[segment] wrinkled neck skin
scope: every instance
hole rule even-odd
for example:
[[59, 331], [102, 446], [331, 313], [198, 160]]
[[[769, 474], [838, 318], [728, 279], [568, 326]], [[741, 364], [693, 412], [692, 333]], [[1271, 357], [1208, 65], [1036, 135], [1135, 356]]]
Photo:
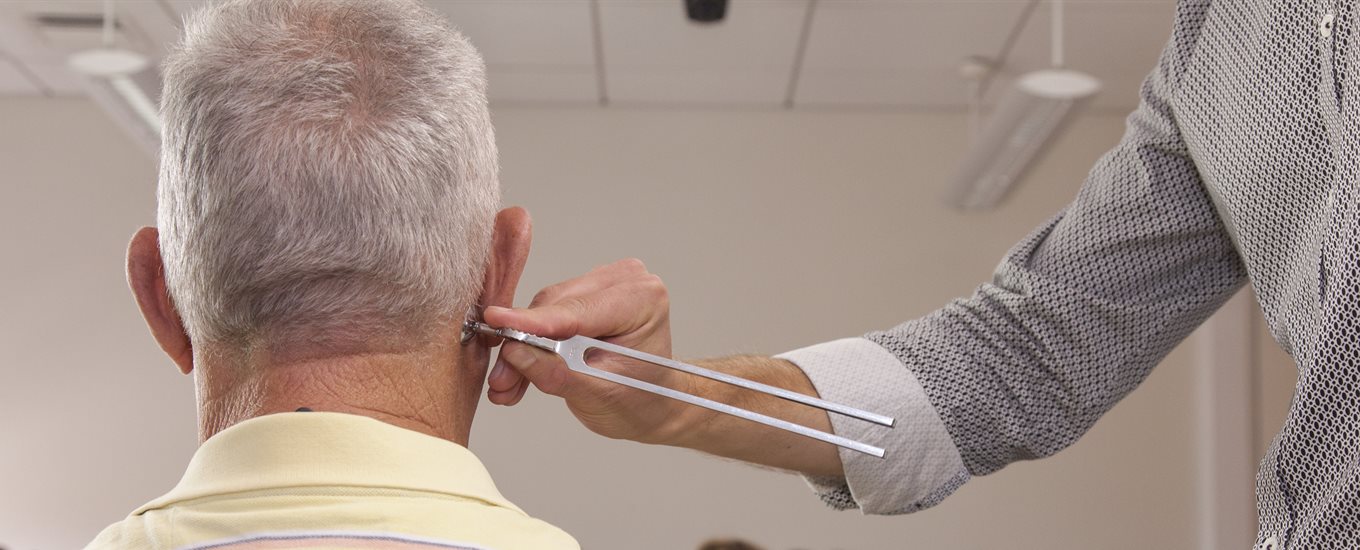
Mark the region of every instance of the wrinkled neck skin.
[[195, 349], [195, 377], [199, 416], [199, 442], [233, 425], [251, 418], [281, 412], [293, 412], [302, 407], [321, 412], [340, 412], [368, 417], [467, 446], [470, 429], [485, 378], [489, 352], [480, 345], [459, 345], [456, 333], [436, 341], [447, 342], [416, 349], [367, 350], [355, 353], [282, 356], [264, 351], [240, 352], [204, 346]]

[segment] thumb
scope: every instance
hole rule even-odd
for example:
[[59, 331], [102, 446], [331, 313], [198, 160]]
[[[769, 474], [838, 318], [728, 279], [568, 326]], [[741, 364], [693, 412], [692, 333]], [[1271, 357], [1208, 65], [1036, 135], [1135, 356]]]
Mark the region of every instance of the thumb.
[[493, 306], [485, 309], [483, 319], [493, 327], [507, 327], [540, 336], [551, 338], [566, 338], [577, 335], [581, 328], [581, 320], [588, 313], [583, 303], [575, 299], [569, 299], [562, 302], [529, 309], [513, 309]]
[[668, 299], [665, 289], [659, 278], [653, 276], [643, 280], [611, 287], [608, 291], [563, 299], [554, 303], [525, 309], [511, 309], [488, 306], [483, 315], [488, 324], [498, 327], [509, 327], [540, 336], [560, 339], [578, 335], [601, 338], [631, 333], [651, 322], [657, 311], [667, 312]]
[[500, 350], [500, 359], [517, 371], [536, 386], [541, 392], [564, 398], [571, 379], [571, 372], [558, 355], [519, 342], [507, 341]]

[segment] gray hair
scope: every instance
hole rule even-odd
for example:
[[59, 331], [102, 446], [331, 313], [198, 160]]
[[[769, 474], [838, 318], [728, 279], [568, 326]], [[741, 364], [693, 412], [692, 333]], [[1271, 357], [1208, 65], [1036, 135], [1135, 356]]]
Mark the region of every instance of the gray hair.
[[485, 96], [484, 66], [478, 52], [440, 16], [413, 1], [313, 0], [235, 0], [201, 9], [186, 22], [184, 37], [165, 62], [162, 113], [164, 125], [158, 198], [160, 241], [168, 289], [192, 340], [246, 346], [362, 344], [371, 338], [426, 337], [433, 326], [459, 321], [480, 291], [499, 194], [496, 148]]

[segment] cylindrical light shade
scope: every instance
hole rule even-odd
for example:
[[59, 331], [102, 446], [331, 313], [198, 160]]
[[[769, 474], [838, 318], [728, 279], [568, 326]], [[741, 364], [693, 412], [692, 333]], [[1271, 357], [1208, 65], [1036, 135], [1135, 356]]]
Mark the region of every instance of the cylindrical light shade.
[[107, 78], [130, 75], [142, 71], [148, 66], [149, 62], [145, 55], [129, 50], [113, 48], [98, 48], [73, 53], [68, 60], [69, 66], [78, 72], [91, 76]]

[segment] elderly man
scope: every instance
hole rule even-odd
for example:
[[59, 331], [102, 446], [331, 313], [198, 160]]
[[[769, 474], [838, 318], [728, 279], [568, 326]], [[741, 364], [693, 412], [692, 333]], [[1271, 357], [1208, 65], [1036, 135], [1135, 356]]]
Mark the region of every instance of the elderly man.
[[178, 486], [102, 532], [89, 548], [578, 548], [567, 533], [530, 517], [500, 495], [479, 460], [465, 447], [494, 341], [459, 344], [461, 322], [473, 304], [509, 306], [530, 246], [530, 220], [522, 209], [496, 210], [499, 199], [496, 150], [486, 102], [483, 64], [474, 48], [439, 17], [417, 3], [338, 0], [243, 0], [207, 8], [188, 21], [183, 42], [166, 61], [158, 225], [137, 231], [128, 251], [128, 274], [133, 293], [157, 342], [182, 372], [195, 374], [201, 445]]

